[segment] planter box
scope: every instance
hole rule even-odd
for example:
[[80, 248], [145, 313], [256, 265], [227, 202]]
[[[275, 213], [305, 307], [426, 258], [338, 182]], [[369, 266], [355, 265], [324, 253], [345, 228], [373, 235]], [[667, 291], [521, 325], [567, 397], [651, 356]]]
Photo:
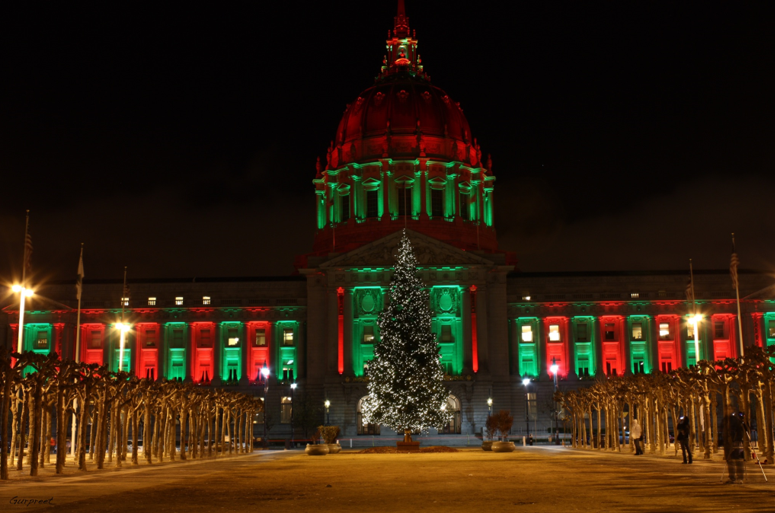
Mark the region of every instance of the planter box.
[[315, 445], [311, 444], [307, 444], [305, 451], [306, 454], [311, 456], [316, 455], [327, 455], [329, 452], [329, 446], [325, 444], [319, 444]]
[[328, 446], [329, 450], [329, 454], [336, 454], [340, 452], [342, 448], [340, 444], [336, 443], [334, 444], [325, 444]]
[[493, 442], [491, 441], [483, 441], [482, 444], [482, 449], [486, 451], [491, 451], [492, 449]]
[[515, 449], [515, 444], [512, 442], [493, 442], [491, 447], [492, 452], [513, 452]]
[[396, 444], [397, 448], [397, 452], [419, 452], [420, 441], [415, 442], [397, 442]]

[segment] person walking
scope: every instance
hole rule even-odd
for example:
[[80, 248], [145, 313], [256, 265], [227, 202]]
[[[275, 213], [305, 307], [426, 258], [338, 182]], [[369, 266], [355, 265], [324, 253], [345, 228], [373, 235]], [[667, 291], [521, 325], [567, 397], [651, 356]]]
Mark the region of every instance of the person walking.
[[[680, 445], [684, 464], [692, 464], [693, 460], [691, 447], [689, 445], [690, 431], [691, 429], [688, 417], [682, 415], [677, 426], [677, 435], [676, 440]], [[687, 453], [688, 455], [688, 462], [687, 459]]]
[[636, 450], [635, 455], [643, 455], [642, 445], [641, 447], [642, 439], [642, 428], [637, 420], [633, 420], [631, 425], [630, 432], [630, 439], [635, 445]]
[[726, 416], [724, 419], [724, 435], [723, 439], [724, 449], [724, 457], [726, 461], [729, 475], [729, 479], [726, 483], [739, 484], [743, 484], [745, 475], [743, 440], [745, 433], [744, 413], [738, 412]]

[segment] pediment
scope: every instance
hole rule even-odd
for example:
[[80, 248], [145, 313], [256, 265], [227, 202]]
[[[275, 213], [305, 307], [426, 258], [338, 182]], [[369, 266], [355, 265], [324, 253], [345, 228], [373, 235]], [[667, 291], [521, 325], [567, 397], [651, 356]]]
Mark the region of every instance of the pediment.
[[[464, 265], [483, 265], [492, 266], [494, 262], [475, 254], [461, 250], [455, 247], [423, 234], [410, 230], [406, 230], [418, 260], [421, 266], [444, 267]], [[322, 264], [320, 268], [345, 267], [392, 267], [395, 263], [395, 257], [403, 231], [398, 231], [345, 254], [340, 255]]]

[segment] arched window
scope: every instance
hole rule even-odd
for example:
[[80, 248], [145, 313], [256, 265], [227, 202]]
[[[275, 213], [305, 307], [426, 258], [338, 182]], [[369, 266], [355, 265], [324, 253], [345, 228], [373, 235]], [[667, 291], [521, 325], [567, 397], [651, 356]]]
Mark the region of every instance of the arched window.
[[282, 397], [281, 402], [281, 424], [288, 424], [291, 422], [292, 410], [292, 401], [291, 397]]
[[447, 399], [445, 407], [447, 410], [452, 412], [452, 420], [443, 428], [439, 430], [439, 434], [461, 434], [461, 420], [460, 401], [455, 396], [450, 394]]
[[362, 411], [362, 404], [365, 398], [365, 396], [359, 400], [357, 407], [357, 420], [358, 435], [380, 435], [380, 426], [377, 424], [364, 424], [361, 411]]

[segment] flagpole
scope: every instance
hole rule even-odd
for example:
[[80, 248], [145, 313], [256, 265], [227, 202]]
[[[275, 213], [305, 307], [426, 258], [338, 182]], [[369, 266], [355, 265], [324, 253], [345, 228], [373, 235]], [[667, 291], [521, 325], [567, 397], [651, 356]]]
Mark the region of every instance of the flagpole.
[[[735, 265], [734, 276], [734, 281], [736, 296], [738, 316], [738, 324], [740, 344], [740, 357], [742, 358], [744, 355], [744, 345], [743, 340], [742, 321], [740, 301], [739, 290], [739, 282], [737, 270], [737, 265]], [[736, 256], [735, 242], [735, 238], [734, 233], [732, 233], [733, 255]]]
[[[79, 262], [77, 282], [77, 317], [76, 340], [74, 360], [76, 364], [80, 362], [80, 345], [81, 331], [80, 327], [81, 307], [83, 271], [83, 243], [81, 243], [81, 248]], [[71, 443], [69, 452], [71, 457], [74, 455], [74, 450], [76, 443], [76, 413], [78, 406], [77, 396], [74, 400], [73, 411], [71, 425]]]
[[693, 319], [693, 329], [695, 349], [695, 361], [698, 366], [700, 359], [700, 352], [698, 332], [698, 323], [699, 321], [697, 315], [696, 302], [693, 278], [693, 267], [692, 260], [690, 257], [690, 282], [692, 299]]
[[121, 321], [120, 342], [119, 357], [118, 368], [119, 372], [123, 370], [123, 357], [125, 342], [125, 335], [126, 331], [124, 327], [124, 317], [125, 303], [128, 298], [126, 282], [127, 272], [127, 268], [125, 265], [124, 270], [124, 276], [122, 293], [121, 304]]
[[19, 322], [18, 329], [17, 353], [22, 353], [23, 347], [24, 329], [23, 329], [25, 305], [26, 287], [26, 272], [28, 264], [28, 248], [29, 210], [26, 210], [25, 232], [24, 241], [23, 261], [20, 300]]

